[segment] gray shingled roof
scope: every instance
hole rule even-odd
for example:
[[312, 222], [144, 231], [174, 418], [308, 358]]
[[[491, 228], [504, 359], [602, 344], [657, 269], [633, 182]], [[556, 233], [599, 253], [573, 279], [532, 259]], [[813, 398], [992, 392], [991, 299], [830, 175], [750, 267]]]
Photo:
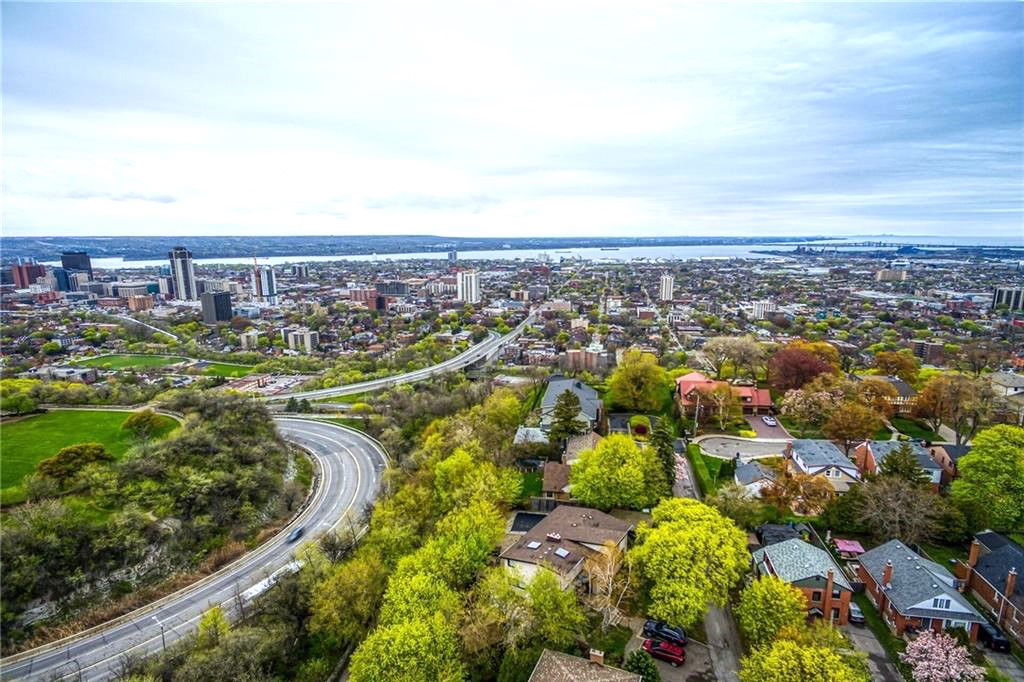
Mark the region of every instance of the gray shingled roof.
[[596, 420], [603, 404], [596, 390], [577, 379], [557, 376], [553, 376], [549, 381], [541, 403], [541, 410], [544, 421], [549, 421], [557, 400], [562, 393], [569, 391], [576, 394], [580, 402], [582, 415], [591, 421]]
[[790, 539], [756, 550], [753, 554], [754, 561], [759, 567], [764, 565], [766, 555], [773, 569], [772, 573], [785, 582], [794, 583], [819, 576], [825, 579], [830, 568], [833, 572], [834, 583], [852, 591], [852, 588], [841, 569], [835, 564], [828, 552], [799, 539]]
[[[897, 610], [906, 616], [950, 619], [981, 622], [985, 620], [953, 586], [953, 576], [943, 567], [918, 555], [901, 541], [894, 539], [861, 555], [860, 563], [880, 586], [887, 561], [892, 561], [893, 571], [889, 589], [885, 590], [886, 595]], [[914, 608], [918, 604], [938, 597], [951, 599], [951, 610], [939, 610], [928, 608]]]
[[928, 450], [923, 445], [907, 441], [873, 440], [869, 442], [871, 450], [877, 464], [880, 467], [885, 458], [891, 453], [899, 449], [904, 444], [909, 445], [921, 468], [927, 471], [940, 470], [941, 466], [932, 459]]
[[747, 485], [756, 481], [766, 479], [774, 481], [776, 477], [775, 472], [769, 467], [755, 460], [743, 463], [736, 467], [734, 479], [739, 485]]
[[856, 467], [850, 459], [846, 457], [840, 449], [831, 441], [822, 439], [793, 439], [792, 444], [794, 453], [798, 454], [805, 467], [815, 469], [831, 466], [841, 467], [856, 471]]

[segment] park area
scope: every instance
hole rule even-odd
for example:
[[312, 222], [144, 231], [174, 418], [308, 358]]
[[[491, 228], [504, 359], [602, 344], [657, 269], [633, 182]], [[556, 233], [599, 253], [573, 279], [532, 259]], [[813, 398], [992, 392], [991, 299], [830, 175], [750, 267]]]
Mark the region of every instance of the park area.
[[243, 377], [249, 374], [253, 371], [253, 367], [251, 366], [228, 363], [204, 361], [199, 361], [193, 366], [197, 369], [201, 370], [204, 375], [211, 376], [217, 376], [229, 378], [236, 378]]
[[[3, 423], [0, 444], [0, 504], [5, 505], [21, 502], [26, 498], [21, 484], [25, 476], [33, 472], [39, 462], [56, 454], [60, 449], [77, 443], [96, 442], [103, 444], [107, 452], [119, 459], [135, 442], [135, 435], [120, 426], [131, 413], [120, 411], [90, 411], [60, 410], [16, 419]], [[155, 437], [163, 437], [176, 427], [176, 422], [169, 417], [159, 416], [160, 421]]]
[[74, 362], [74, 365], [82, 367], [94, 367], [98, 369], [117, 370], [142, 370], [159, 368], [179, 363], [189, 359], [185, 357], [176, 356], [137, 354], [108, 354], [94, 357]]

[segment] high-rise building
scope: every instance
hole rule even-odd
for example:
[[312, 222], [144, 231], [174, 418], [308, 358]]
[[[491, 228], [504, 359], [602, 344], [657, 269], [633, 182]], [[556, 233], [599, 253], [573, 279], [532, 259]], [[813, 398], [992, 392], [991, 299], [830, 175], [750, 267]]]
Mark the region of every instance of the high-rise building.
[[476, 304], [481, 302], [481, 296], [479, 278], [479, 272], [472, 270], [466, 270], [458, 273], [457, 280], [457, 299], [470, 304]]
[[258, 348], [260, 335], [258, 331], [254, 329], [252, 329], [239, 335], [239, 339], [242, 350], [245, 350]]
[[197, 300], [199, 296], [197, 289], [192, 257], [192, 253], [184, 247], [179, 246], [173, 248], [168, 254], [174, 291], [173, 292], [174, 297], [179, 300]]
[[674, 300], [674, 276], [668, 273], [661, 274], [659, 292], [659, 300], [665, 302]]
[[995, 308], [1002, 305], [1007, 305], [1010, 311], [1020, 311], [1024, 310], [1024, 288], [1020, 287], [996, 287], [993, 292], [993, 297], [991, 307]]
[[11, 271], [15, 287], [18, 289], [27, 289], [30, 285], [35, 284], [37, 279], [46, 276], [46, 271], [45, 266], [32, 262], [15, 264], [11, 266]]
[[304, 264], [297, 264], [291, 266], [291, 274], [295, 277], [301, 279], [307, 279], [309, 276], [309, 266]]
[[149, 294], [143, 295], [131, 295], [127, 297], [127, 305], [129, 310], [135, 312], [139, 312], [152, 309], [154, 306], [154, 301], [153, 296]]
[[281, 335], [282, 339], [288, 346], [291, 350], [303, 350], [308, 353], [313, 352], [319, 344], [319, 332], [303, 328], [290, 327], [281, 330]]
[[51, 274], [53, 277], [56, 284], [56, 289], [60, 291], [72, 291], [76, 290], [75, 286], [68, 270], [62, 267], [55, 267], [51, 269]]
[[87, 273], [90, 280], [93, 278], [93, 271], [91, 263], [91, 259], [86, 252], [74, 251], [76, 252], [63, 252], [61, 255], [61, 264], [64, 269], [70, 272], [83, 272]]
[[753, 312], [755, 319], [762, 320], [766, 319], [769, 314], [776, 312], [777, 306], [775, 302], [770, 300], [754, 301], [753, 308]]
[[447, 252], [447, 258], [449, 265], [457, 263], [458, 257], [457, 250], [453, 249]]
[[170, 276], [159, 275], [157, 279], [158, 289], [158, 293], [167, 296], [173, 296], [173, 278]]
[[250, 274], [250, 281], [252, 293], [255, 300], [273, 304], [277, 304], [276, 279], [275, 272], [271, 266], [255, 266]]
[[399, 280], [390, 280], [376, 283], [376, 290], [379, 294], [387, 296], [404, 296], [408, 295], [410, 290], [408, 284]]
[[214, 324], [231, 321], [232, 316], [232, 306], [230, 293], [226, 292], [206, 292], [201, 295], [201, 302], [203, 322], [206, 324]]

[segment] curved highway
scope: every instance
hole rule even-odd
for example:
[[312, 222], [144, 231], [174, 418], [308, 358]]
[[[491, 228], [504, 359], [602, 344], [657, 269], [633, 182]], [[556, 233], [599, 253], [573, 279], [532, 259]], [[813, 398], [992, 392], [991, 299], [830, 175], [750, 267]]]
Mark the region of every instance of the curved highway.
[[461, 369], [482, 359], [491, 357], [506, 344], [516, 339], [535, 318], [535, 314], [531, 313], [526, 319], [504, 336], [491, 335], [488, 339], [474, 345], [462, 353], [448, 360], [423, 369], [379, 379], [330, 388], [310, 391], [277, 394], [263, 397], [265, 401], [280, 401], [292, 398], [301, 399], [315, 399], [350, 395], [383, 389], [392, 386], [419, 381], [435, 375]]
[[237, 615], [246, 590], [265, 582], [275, 571], [288, 570], [299, 543], [288, 542], [288, 537], [295, 528], [304, 528], [303, 542], [331, 528], [347, 517], [356, 520], [366, 504], [376, 497], [388, 456], [377, 443], [360, 432], [329, 423], [283, 417], [274, 419], [284, 439], [306, 449], [319, 464], [319, 482], [306, 508], [281, 532], [255, 550], [195, 584], [127, 615], [68, 638], [0, 660], [0, 680], [30, 680], [71, 679], [100, 680], [112, 678], [126, 654], [142, 656], [156, 652], [192, 631], [204, 612], [213, 605], [220, 605], [232, 616]]

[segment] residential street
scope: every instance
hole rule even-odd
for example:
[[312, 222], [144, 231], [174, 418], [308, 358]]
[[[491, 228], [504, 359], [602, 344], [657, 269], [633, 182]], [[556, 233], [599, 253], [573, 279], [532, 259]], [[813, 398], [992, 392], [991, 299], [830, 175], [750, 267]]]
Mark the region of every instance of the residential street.
[[731, 459], [738, 453], [742, 461], [766, 457], [781, 456], [785, 447], [785, 440], [772, 441], [744, 439], [732, 436], [705, 436], [694, 440], [704, 452], [712, 456]]

